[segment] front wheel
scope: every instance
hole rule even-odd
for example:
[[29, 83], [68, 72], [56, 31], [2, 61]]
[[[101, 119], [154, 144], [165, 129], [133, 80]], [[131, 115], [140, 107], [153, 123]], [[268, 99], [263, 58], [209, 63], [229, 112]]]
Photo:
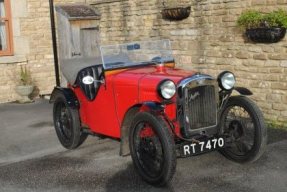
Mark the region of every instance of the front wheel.
[[73, 108], [68, 105], [64, 95], [60, 94], [56, 97], [55, 101], [53, 111], [54, 126], [59, 140], [63, 147], [67, 149], [75, 149], [82, 145], [88, 136], [87, 134], [82, 132], [81, 128], [79, 115], [78, 110]]
[[135, 167], [141, 177], [147, 182], [153, 185], [158, 186], [162, 186], [168, 183], [172, 178], [175, 172], [176, 166], [176, 155], [174, 139], [173, 140], [172, 134], [163, 118], [151, 114], [146, 112], [141, 112], [136, 115], [133, 121], [132, 125], [130, 129], [129, 141], [131, 156]]
[[246, 97], [240, 96], [236, 96], [230, 98], [222, 112], [221, 119], [221, 133], [227, 136], [231, 140], [228, 146], [220, 151], [224, 156], [231, 160], [241, 163], [253, 162], [260, 158], [264, 152], [267, 144], [267, 131], [262, 113], [255, 103]]

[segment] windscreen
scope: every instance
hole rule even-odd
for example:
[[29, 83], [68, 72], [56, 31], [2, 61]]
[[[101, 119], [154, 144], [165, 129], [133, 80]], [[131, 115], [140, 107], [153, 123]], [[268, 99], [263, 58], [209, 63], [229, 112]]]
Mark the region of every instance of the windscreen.
[[101, 47], [101, 53], [103, 65], [105, 70], [109, 70], [129, 67], [142, 65], [157, 64], [172, 62], [174, 59], [172, 53], [171, 44], [169, 40], [156, 40], [154, 41], [146, 41], [123, 44], [104, 46]]

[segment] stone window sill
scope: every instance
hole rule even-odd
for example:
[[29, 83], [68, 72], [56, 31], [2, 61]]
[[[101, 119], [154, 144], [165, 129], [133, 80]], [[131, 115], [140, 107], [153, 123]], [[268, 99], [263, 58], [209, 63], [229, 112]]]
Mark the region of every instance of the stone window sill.
[[12, 56], [0, 56], [0, 64], [8, 64], [17, 63], [26, 62], [27, 60], [27, 58], [25, 56], [21, 55], [16, 55]]

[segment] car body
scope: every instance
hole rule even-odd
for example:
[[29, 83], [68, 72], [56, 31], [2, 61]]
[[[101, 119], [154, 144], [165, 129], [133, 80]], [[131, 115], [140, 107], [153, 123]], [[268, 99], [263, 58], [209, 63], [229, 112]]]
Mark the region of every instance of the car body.
[[[188, 72], [171, 68], [165, 68], [164, 71], [159, 72], [156, 66], [147, 66], [143, 68], [133, 68], [108, 72], [105, 77], [106, 86], [101, 86], [96, 99], [92, 103], [87, 100], [80, 88], [75, 88], [74, 90], [79, 101], [83, 107], [80, 111], [82, 122], [87, 125], [93, 131], [115, 138], [121, 138], [121, 125], [123, 124], [125, 117], [129, 110], [133, 109], [135, 107], [141, 106], [149, 103], [153, 103], [160, 106], [163, 100], [159, 95], [157, 91], [157, 87], [159, 83], [168, 78], [176, 83], [178, 83], [185, 78], [192, 75], [193, 72]], [[170, 119], [176, 119], [176, 99], [175, 97], [170, 100], [171, 104], [165, 106], [166, 114]], [[108, 117], [111, 121], [106, 121]], [[177, 128], [179, 125], [175, 123]], [[93, 114], [92, 116], [88, 114]]]
[[[85, 58], [74, 61], [68, 60], [63, 66], [62, 71], [69, 82], [67, 87], [56, 87], [52, 94], [51, 100], [54, 104], [54, 121], [57, 134], [63, 146], [69, 149], [76, 148], [82, 144], [88, 134], [120, 140], [120, 154], [124, 156], [131, 154], [136, 168], [144, 180], [151, 184], [158, 185], [163, 185], [169, 182], [175, 171], [177, 157], [187, 157], [215, 150], [220, 150], [222, 154], [228, 158], [238, 162], [252, 162], [259, 158], [262, 154], [266, 145], [266, 130], [262, 114], [257, 106], [246, 97], [241, 96], [231, 97], [232, 92], [236, 91], [243, 95], [252, 95], [251, 91], [245, 88], [235, 86], [235, 78], [232, 72], [224, 71], [215, 78], [195, 70], [189, 71], [175, 68], [175, 62], [172, 55], [170, 40], [160, 40], [156, 41], [136, 42], [119, 45], [105, 46], [101, 48], [102, 60]], [[239, 141], [246, 138], [251, 137], [248, 141]], [[77, 66], [72, 70], [71, 63]], [[247, 113], [241, 117], [242, 112]], [[242, 111], [236, 111], [238, 107]]]

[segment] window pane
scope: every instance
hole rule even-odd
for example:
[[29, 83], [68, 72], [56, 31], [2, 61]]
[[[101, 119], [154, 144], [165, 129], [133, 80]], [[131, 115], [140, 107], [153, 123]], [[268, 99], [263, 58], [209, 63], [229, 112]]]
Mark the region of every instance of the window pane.
[[5, 22], [1, 22], [0, 20], [0, 51], [3, 51], [7, 49], [7, 38], [6, 29]]
[[5, 17], [5, 11], [4, 0], [0, 0], [0, 17]]

